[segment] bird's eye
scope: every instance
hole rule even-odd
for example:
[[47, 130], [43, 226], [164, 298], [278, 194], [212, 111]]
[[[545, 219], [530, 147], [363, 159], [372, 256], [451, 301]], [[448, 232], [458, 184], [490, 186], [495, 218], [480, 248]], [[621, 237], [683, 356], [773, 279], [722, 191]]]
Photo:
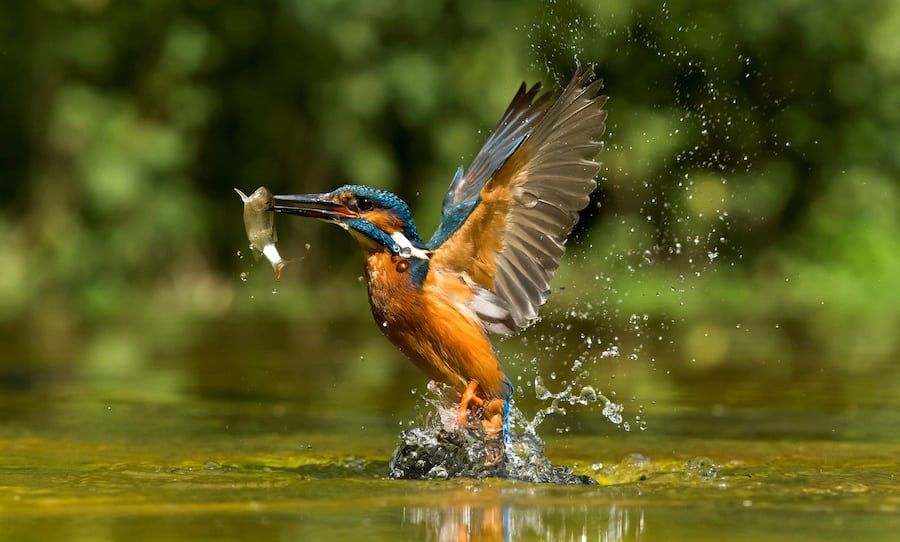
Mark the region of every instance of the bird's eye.
[[374, 204], [372, 200], [366, 197], [356, 197], [356, 205], [359, 211], [368, 211], [374, 209]]

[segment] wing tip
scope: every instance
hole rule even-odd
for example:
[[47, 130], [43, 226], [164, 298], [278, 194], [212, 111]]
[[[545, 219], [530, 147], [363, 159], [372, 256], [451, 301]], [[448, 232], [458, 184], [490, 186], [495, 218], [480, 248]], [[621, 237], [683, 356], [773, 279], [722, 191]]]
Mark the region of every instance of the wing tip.
[[580, 61], [576, 61], [576, 68], [572, 77], [561, 96], [570, 93], [585, 98], [598, 104], [598, 107], [602, 107], [609, 98], [601, 92], [605, 89], [603, 78], [597, 77], [595, 69], [597, 65], [594, 63], [589, 63], [582, 65]]

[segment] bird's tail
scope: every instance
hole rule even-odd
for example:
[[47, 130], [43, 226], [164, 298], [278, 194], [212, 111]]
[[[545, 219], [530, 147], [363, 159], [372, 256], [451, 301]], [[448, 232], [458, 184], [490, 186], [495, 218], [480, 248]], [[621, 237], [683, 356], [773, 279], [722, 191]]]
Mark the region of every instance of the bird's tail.
[[505, 386], [504, 401], [502, 415], [502, 437], [505, 448], [512, 445], [510, 414], [511, 406], [513, 399], [514, 388], [512, 384], [509, 380], [505, 380]]

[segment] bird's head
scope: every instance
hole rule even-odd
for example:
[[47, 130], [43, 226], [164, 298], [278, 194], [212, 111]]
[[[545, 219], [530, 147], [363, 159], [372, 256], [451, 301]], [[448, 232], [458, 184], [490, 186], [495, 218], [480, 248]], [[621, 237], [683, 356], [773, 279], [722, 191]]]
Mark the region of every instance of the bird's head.
[[274, 195], [274, 212], [319, 219], [339, 225], [353, 235], [365, 250], [387, 250], [395, 254], [407, 256], [425, 256], [424, 246], [418, 234], [408, 206], [401, 198], [389, 192], [361, 185], [345, 185], [325, 194]]

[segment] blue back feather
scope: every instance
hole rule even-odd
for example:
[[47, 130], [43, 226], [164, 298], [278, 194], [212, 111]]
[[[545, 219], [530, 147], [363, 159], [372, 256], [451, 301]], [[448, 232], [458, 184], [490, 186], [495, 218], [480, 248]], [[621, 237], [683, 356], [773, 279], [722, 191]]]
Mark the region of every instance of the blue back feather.
[[481, 200], [479, 195], [472, 200], [459, 202], [444, 209], [442, 220], [437, 230], [427, 244], [428, 249], [433, 250], [437, 248], [445, 242], [465, 221]]
[[411, 258], [409, 261], [410, 265], [409, 272], [409, 276], [412, 282], [418, 286], [422, 286], [430, 268], [430, 261], [416, 258]]

